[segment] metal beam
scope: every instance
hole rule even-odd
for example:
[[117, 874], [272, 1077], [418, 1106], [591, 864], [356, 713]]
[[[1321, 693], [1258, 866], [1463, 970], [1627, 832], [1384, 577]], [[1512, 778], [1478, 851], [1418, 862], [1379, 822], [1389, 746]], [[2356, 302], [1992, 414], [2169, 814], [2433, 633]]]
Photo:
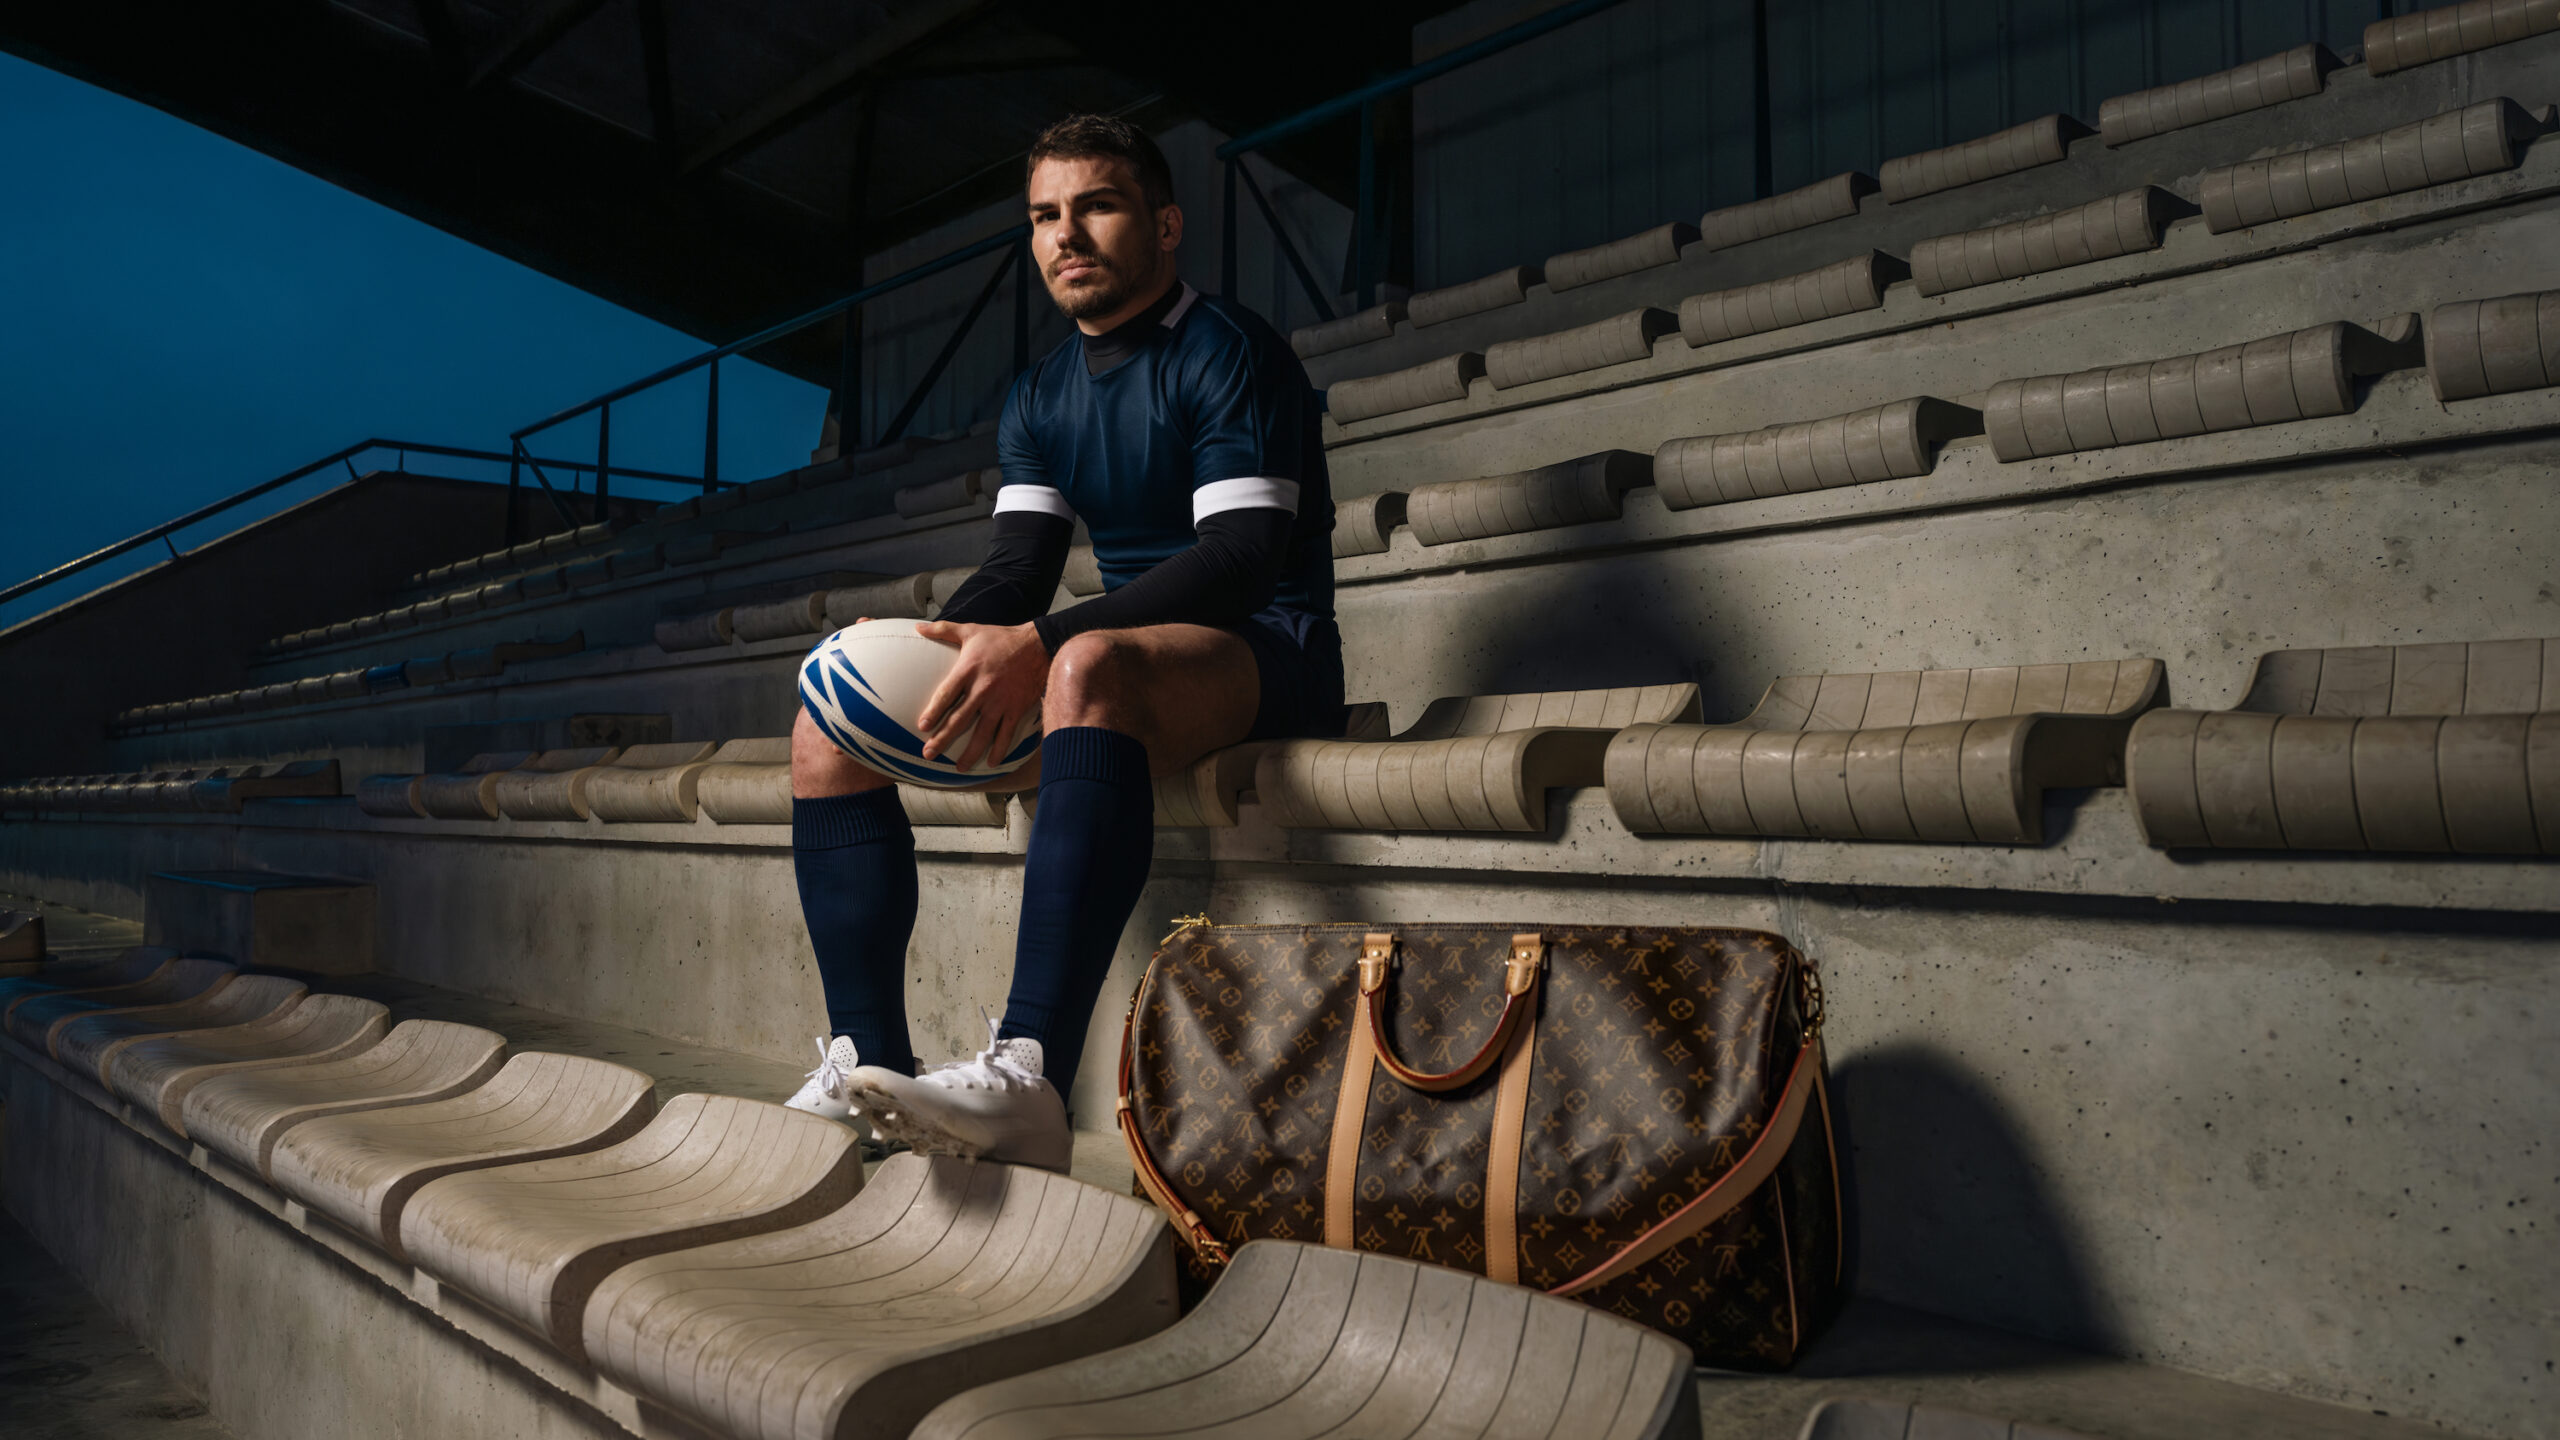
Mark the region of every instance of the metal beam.
[[777, 135], [871, 81], [900, 56], [989, 7], [993, 0], [923, 0], [893, 9], [890, 22], [860, 44], [822, 64], [762, 102], [686, 156], [678, 171], [688, 174], [722, 163]]
[[496, 53], [473, 73], [469, 87], [480, 90], [513, 76], [596, 11], [605, 0], [546, 0], [515, 33], [503, 42]]
[[652, 138], [671, 162], [677, 157], [676, 121], [672, 88], [665, 0], [635, 0], [635, 18], [641, 33], [643, 64], [652, 123]]

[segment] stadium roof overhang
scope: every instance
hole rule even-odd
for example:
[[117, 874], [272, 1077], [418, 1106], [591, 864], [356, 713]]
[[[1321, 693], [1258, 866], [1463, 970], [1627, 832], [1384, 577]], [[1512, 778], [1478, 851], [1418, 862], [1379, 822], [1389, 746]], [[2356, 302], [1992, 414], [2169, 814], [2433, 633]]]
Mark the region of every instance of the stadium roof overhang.
[[[1018, 186], [1021, 151], [1040, 124], [1072, 109], [1124, 113], [1152, 128], [1194, 115], [1233, 133], [1290, 113], [1406, 62], [1411, 24], [1448, 0], [1310, 0], [1280, 8], [1166, 1], [1043, 6], [978, 0], [290, 0], [85, 0], [0, 7], [0, 47], [176, 115], [708, 341], [724, 341], [853, 289], [855, 259], [999, 199]], [[1317, 185], [1349, 196], [1355, 162], [1347, 128], [1339, 144], [1321, 133], [1275, 156]], [[819, 378], [832, 364], [815, 351], [765, 357]]]

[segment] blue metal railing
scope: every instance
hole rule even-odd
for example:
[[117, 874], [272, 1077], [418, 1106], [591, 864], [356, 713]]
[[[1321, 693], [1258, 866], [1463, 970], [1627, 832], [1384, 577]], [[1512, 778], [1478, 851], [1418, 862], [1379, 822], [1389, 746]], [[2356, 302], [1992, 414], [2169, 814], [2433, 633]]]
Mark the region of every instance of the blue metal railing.
[[[518, 488], [526, 468], [549, 488], [539, 463], [527, 451], [527, 438], [593, 412], [597, 417], [597, 456], [590, 468], [597, 477], [594, 504], [601, 518], [614, 474], [639, 474], [610, 464], [610, 426], [612, 405], [698, 370], [708, 369], [704, 422], [704, 463], [698, 482], [706, 489], [718, 487], [719, 362], [854, 311], [867, 302], [991, 253], [1005, 252], [935, 358], [874, 443], [889, 444], [902, 436], [1008, 275], [1016, 281], [1012, 369], [1018, 374], [1030, 364], [1028, 293], [1032, 277], [1027, 222], [986, 237], [740, 339], [711, 348], [511, 432], [510, 488]], [[848, 454], [860, 446], [857, 402], [845, 394], [838, 399], [839, 451]]]
[[[332, 467], [344, 466], [350, 478], [360, 478], [354, 458], [372, 451], [396, 451], [403, 469], [410, 453], [505, 464], [524, 456], [520, 446], [515, 454], [396, 439], [368, 438], [97, 550], [47, 570], [0, 591], [0, 606], [158, 541], [166, 546], [173, 561], [184, 557], [171, 537], [187, 528]], [[638, 478], [696, 484], [698, 478], [637, 469], [622, 472]], [[544, 478], [543, 486], [563, 523], [577, 524], [559, 493]], [[590, 469], [586, 462], [548, 459], [539, 462], [572, 473]]]
[[1358, 116], [1359, 152], [1351, 263], [1358, 308], [1373, 306], [1391, 238], [1380, 201], [1376, 106], [1380, 101], [1621, 4], [1625, 0], [1572, 0], [1560, 6], [1224, 143], [1214, 153], [1225, 165], [1223, 199], [1222, 290], [1232, 296], [1238, 291], [1238, 181], [1242, 181], [1310, 304], [1324, 321], [1336, 318], [1331, 303], [1286, 232], [1270, 202], [1243, 162], [1247, 155], [1346, 115]]

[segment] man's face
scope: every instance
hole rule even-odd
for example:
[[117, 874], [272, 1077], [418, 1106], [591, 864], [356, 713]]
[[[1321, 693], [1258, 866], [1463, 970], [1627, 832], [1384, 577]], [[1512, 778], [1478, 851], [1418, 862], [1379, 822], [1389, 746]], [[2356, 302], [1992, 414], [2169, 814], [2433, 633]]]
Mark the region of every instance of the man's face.
[[1150, 212], [1133, 167], [1113, 157], [1053, 157], [1040, 162], [1029, 177], [1028, 204], [1035, 258], [1055, 303], [1069, 319], [1082, 320], [1110, 316], [1160, 279], [1181, 237], [1182, 217], [1178, 206]]

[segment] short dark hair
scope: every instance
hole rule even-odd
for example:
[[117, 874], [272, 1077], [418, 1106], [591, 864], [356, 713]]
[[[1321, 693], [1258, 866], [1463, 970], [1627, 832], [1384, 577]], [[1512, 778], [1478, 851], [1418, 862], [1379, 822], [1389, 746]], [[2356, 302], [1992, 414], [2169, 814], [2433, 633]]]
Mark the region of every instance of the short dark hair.
[[1175, 202], [1172, 171], [1161, 149], [1143, 130], [1120, 117], [1075, 113], [1048, 125], [1033, 142], [1026, 159], [1026, 178], [1045, 159], [1113, 158], [1126, 162], [1135, 173], [1148, 208], [1161, 209]]

